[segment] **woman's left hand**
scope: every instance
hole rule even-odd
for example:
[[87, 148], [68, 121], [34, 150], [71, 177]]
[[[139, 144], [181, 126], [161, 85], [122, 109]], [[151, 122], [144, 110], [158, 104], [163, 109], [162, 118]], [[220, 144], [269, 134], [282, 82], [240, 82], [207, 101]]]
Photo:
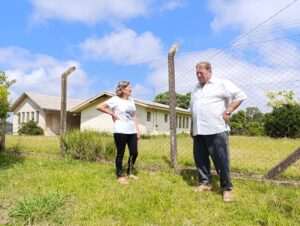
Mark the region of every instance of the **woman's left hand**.
[[140, 140], [141, 136], [140, 132], [138, 132], [137, 135], [137, 139]]

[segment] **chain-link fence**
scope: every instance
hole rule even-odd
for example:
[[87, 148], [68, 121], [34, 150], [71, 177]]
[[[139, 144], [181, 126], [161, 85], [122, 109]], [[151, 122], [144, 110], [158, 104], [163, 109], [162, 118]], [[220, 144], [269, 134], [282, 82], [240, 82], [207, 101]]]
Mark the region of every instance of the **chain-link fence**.
[[[186, 55], [178, 55], [175, 60], [176, 64], [175, 82], [176, 92], [184, 94], [191, 92], [198, 82], [196, 77], [195, 66], [200, 61], [209, 61], [212, 65], [212, 77], [230, 80], [245, 92], [248, 96], [239, 109], [235, 111], [230, 120], [231, 132], [230, 140], [231, 164], [232, 171], [249, 174], [265, 174], [274, 166], [300, 147], [300, 129], [296, 119], [300, 119], [298, 107], [293, 110], [287, 108], [291, 105], [298, 106], [300, 94], [300, 42], [299, 21], [292, 21], [283, 28], [275, 23], [271, 18], [237, 39], [228, 47], [220, 49], [211, 49], [207, 51]], [[179, 166], [194, 166], [192, 140], [189, 136], [177, 136], [177, 146], [173, 147], [174, 155], [177, 149], [177, 160]], [[300, 163], [298, 162], [289, 168], [282, 176], [300, 180]], [[171, 78], [170, 92], [175, 92]], [[182, 128], [182, 124], [177, 122], [177, 128]]]

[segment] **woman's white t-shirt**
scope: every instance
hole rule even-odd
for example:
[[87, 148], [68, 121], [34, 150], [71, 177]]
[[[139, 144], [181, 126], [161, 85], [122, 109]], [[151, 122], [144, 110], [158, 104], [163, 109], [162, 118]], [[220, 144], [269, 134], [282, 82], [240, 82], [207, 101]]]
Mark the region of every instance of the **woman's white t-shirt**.
[[136, 107], [134, 102], [132, 98], [129, 98], [128, 100], [120, 98], [121, 97], [115, 96], [105, 102], [108, 106], [119, 119], [114, 122], [114, 133], [130, 134], [134, 134], [137, 133], [135, 122]]

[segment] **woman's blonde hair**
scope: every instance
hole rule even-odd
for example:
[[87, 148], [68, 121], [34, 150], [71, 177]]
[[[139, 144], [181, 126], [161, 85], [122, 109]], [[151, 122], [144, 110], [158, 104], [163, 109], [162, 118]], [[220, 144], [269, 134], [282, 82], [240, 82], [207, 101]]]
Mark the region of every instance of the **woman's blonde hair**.
[[130, 85], [130, 82], [128, 81], [120, 81], [117, 86], [116, 89], [116, 95], [120, 97], [124, 96], [123, 95], [123, 89], [124, 89]]

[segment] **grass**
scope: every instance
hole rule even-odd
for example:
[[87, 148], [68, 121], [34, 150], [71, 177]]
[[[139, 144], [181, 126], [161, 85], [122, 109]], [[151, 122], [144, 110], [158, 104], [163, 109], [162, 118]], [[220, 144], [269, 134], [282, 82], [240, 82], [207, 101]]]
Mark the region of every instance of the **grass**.
[[[54, 137], [7, 137], [8, 147], [12, 152], [0, 154], [0, 224], [15, 225], [146, 225], [262, 225], [300, 225], [300, 190], [292, 187], [286, 187], [248, 181], [234, 180], [236, 201], [231, 204], [223, 204], [218, 187], [218, 179], [214, 177], [214, 192], [201, 194], [193, 192], [196, 182], [195, 171], [188, 169], [182, 171], [179, 176], [168, 170], [168, 138], [162, 137], [142, 140], [140, 144], [140, 155], [138, 161], [140, 166], [158, 166], [164, 169], [160, 171], [139, 171], [139, 181], [131, 181], [130, 186], [120, 186], [115, 179], [113, 165], [93, 162], [84, 162], [67, 159], [60, 159], [57, 155], [59, 151], [58, 139]], [[231, 137], [231, 160], [233, 171], [256, 173], [263, 173], [295, 149], [300, 146], [300, 140], [259, 138], [255, 137]], [[190, 137], [178, 136], [178, 160], [181, 165], [193, 166], [192, 151], [192, 143]], [[283, 177], [296, 179], [300, 178], [299, 162], [286, 172]], [[36, 153], [38, 155], [21, 156], [17, 151]], [[103, 138], [111, 141], [110, 136]]]
[[[275, 165], [286, 157], [300, 146], [300, 139], [273, 139], [265, 137], [253, 137], [231, 136], [230, 142], [231, 167], [233, 171], [238, 172], [254, 174], [264, 174]], [[138, 163], [140, 167], [149, 166], [155, 166], [166, 169], [168, 168], [169, 160], [169, 137], [156, 137], [158, 138], [146, 139], [142, 139], [139, 145], [139, 156]], [[27, 151], [45, 154], [59, 154], [59, 149], [58, 138], [54, 137], [19, 137], [11, 136], [7, 138], [8, 146], [11, 148], [17, 145], [21, 146], [22, 150], [26, 152]], [[182, 136], [178, 136], [178, 161], [181, 166], [194, 166], [192, 146], [192, 141], [190, 137], [180, 135]], [[289, 168], [281, 177], [291, 179], [300, 180], [300, 161]], [[111, 137], [108, 136], [103, 138], [109, 141], [113, 141]]]
[[18, 222], [21, 224], [32, 225], [36, 222], [45, 222], [45, 223], [49, 220], [49, 216], [55, 216], [54, 220], [58, 223], [57, 218], [59, 219], [58, 214], [55, 213], [63, 206], [64, 202], [64, 198], [61, 194], [57, 193], [51, 193], [41, 196], [42, 195], [27, 197], [23, 200], [17, 202], [15, 207], [10, 211], [9, 216], [14, 220], [14, 224], [18, 224]]
[[193, 193], [195, 182], [193, 172], [188, 170], [179, 175], [169, 171], [139, 171], [140, 180], [130, 182], [130, 186], [121, 186], [115, 181], [113, 165], [67, 160], [59, 160], [36, 157], [32, 156], [24, 158], [15, 155], [5, 154], [0, 154], [0, 166], [5, 166], [0, 169], [0, 219], [6, 219], [7, 225], [30, 225], [29, 223], [33, 218], [32, 225], [146, 225], [225, 225], [300, 225], [300, 190], [292, 187], [275, 186], [270, 184], [234, 180], [236, 202], [229, 204], [223, 203], [217, 185], [217, 179], [214, 177], [214, 192], [208, 193]]

